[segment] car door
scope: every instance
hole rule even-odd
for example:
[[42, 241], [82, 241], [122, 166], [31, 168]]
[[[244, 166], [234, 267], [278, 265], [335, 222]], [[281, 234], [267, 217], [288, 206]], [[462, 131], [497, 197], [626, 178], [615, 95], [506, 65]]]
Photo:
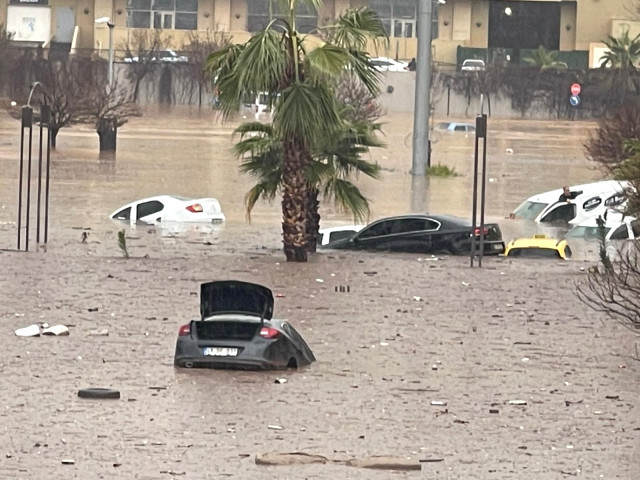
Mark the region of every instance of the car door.
[[546, 223], [566, 223], [575, 218], [576, 214], [576, 205], [572, 203], [560, 202], [552, 206], [548, 211], [542, 218], [539, 222]]
[[437, 230], [438, 224], [423, 218], [409, 217], [400, 219], [393, 223], [391, 234], [387, 243], [387, 249], [394, 251], [420, 253], [426, 253], [432, 251], [432, 234]]
[[357, 235], [354, 236], [351, 242], [352, 247], [357, 249], [372, 250], [388, 250], [388, 247], [395, 220], [383, 220], [374, 223], [360, 231]]
[[161, 222], [164, 216], [164, 211], [165, 205], [161, 202], [157, 200], [152, 200], [150, 201], [141, 202], [136, 205], [136, 221], [154, 225]]

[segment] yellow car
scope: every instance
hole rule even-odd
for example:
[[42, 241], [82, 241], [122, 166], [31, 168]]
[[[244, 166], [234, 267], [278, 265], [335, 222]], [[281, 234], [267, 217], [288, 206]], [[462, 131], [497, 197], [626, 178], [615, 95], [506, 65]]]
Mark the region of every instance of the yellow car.
[[534, 235], [533, 237], [516, 239], [508, 243], [504, 255], [511, 257], [534, 258], [544, 258], [567, 259], [571, 257], [572, 252], [566, 240], [559, 240], [542, 235]]

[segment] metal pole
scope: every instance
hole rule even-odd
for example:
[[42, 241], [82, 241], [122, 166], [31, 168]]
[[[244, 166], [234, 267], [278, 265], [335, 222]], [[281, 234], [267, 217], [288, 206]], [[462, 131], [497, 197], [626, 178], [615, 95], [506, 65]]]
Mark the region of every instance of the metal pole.
[[32, 110], [27, 106], [21, 108], [21, 141], [20, 150], [19, 183], [18, 219], [17, 226], [18, 230], [17, 241], [17, 249], [20, 250], [21, 244], [22, 211], [23, 182], [24, 166], [24, 142], [25, 128], [32, 123]]
[[479, 127], [480, 126], [479, 117], [476, 117], [476, 128], [475, 143], [474, 156], [473, 177], [472, 200], [472, 217], [471, 238], [470, 261], [470, 266], [474, 267], [475, 247], [475, 235], [477, 216], [477, 188], [478, 166], [478, 156], [479, 140], [480, 136]]
[[32, 152], [32, 142], [33, 132], [32, 123], [29, 126], [29, 139], [28, 152], [27, 173], [27, 177], [26, 182], [27, 186], [26, 201], [26, 215], [25, 222], [26, 226], [25, 235], [25, 251], [29, 251], [29, 240], [30, 218], [30, 207], [31, 185]]
[[40, 106], [40, 114], [39, 137], [38, 165], [38, 173], [37, 196], [37, 203], [36, 226], [36, 242], [38, 246], [40, 242], [40, 229], [41, 207], [42, 176], [42, 158], [43, 150], [42, 146], [43, 138], [43, 125], [44, 121], [43, 116], [43, 108], [44, 107]]
[[111, 23], [107, 23], [109, 30], [109, 57], [108, 76], [108, 80], [109, 88], [111, 88], [113, 84], [113, 65], [114, 59], [113, 36], [113, 30], [115, 25]]
[[484, 132], [483, 141], [482, 168], [481, 196], [480, 227], [480, 243], [478, 264], [481, 268], [484, 252], [485, 209], [486, 189], [486, 161], [487, 139], [487, 115], [482, 113], [482, 119]]
[[49, 204], [50, 163], [51, 132], [50, 117], [50, 110], [47, 116], [47, 134], [46, 157], [46, 171], [45, 194], [44, 233], [44, 243], [46, 244], [48, 240], [48, 226]]
[[431, 33], [432, 11], [432, 0], [418, 0], [418, 22], [417, 26], [418, 38], [418, 49], [416, 61], [416, 75], [413, 141], [412, 164], [412, 176], [424, 176], [427, 168], [430, 164], [430, 151], [429, 128], [430, 106], [431, 66]]

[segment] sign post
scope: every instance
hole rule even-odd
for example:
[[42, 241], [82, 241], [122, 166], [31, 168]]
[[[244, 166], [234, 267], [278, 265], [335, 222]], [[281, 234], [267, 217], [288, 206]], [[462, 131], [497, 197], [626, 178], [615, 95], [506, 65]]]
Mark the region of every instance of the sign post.
[[570, 88], [571, 95], [569, 99], [570, 104], [574, 107], [576, 107], [580, 104], [580, 100], [581, 86], [579, 83], [573, 83]]

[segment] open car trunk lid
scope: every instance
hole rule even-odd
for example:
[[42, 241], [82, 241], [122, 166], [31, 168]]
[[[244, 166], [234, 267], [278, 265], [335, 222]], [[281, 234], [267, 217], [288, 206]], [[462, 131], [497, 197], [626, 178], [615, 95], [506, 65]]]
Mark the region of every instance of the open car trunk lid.
[[230, 281], [216, 281], [201, 284], [201, 299], [200, 310], [202, 319], [219, 314], [244, 314], [257, 316], [264, 320], [272, 319], [274, 300], [271, 290], [261, 285], [245, 282], [229, 280]]

